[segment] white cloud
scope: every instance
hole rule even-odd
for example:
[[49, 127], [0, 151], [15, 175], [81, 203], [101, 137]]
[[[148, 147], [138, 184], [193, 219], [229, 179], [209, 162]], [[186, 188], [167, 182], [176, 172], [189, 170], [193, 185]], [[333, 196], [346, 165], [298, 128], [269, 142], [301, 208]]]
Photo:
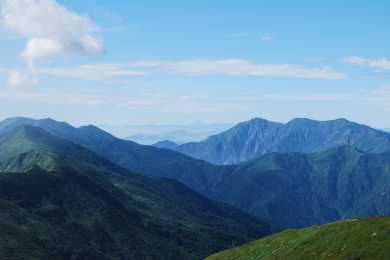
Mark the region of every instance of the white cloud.
[[[21, 52], [20, 56], [30, 68], [34, 69], [36, 61], [63, 56], [70, 52], [76, 52], [84, 54], [97, 53], [103, 52], [103, 46], [98, 40], [91, 36], [92, 32], [98, 29], [87, 16], [78, 15], [74, 12], [67, 9], [53, 0], [0, 0], [0, 13], [2, 17], [0, 21], [1, 29], [6, 32], [12, 35], [17, 35], [26, 38], [26, 48]], [[13, 83], [22, 82], [22, 78], [29, 75], [19, 75]], [[9, 84], [12, 84], [12, 76], [11, 74]]]
[[383, 69], [390, 69], [390, 60], [386, 59], [376, 60], [370, 60], [358, 57], [345, 57], [340, 61], [354, 65], [365, 66], [378, 68]]
[[372, 67], [380, 68], [385, 69], [390, 69], [390, 60], [386, 59], [380, 59], [382, 60], [373, 61], [369, 61], [369, 65]]
[[346, 57], [342, 59], [342, 62], [349, 63], [353, 65], [355, 65], [366, 66], [368, 62], [368, 60], [358, 57]]
[[322, 61], [323, 59], [324, 58], [316, 57], [312, 57], [308, 58], [305, 58], [305, 60], [310, 61]]
[[10, 70], [8, 73], [8, 85], [11, 87], [16, 87], [20, 85], [25, 85], [29, 83], [31, 84], [29, 85], [34, 85], [36, 80], [36, 74], [35, 74], [30, 70]]

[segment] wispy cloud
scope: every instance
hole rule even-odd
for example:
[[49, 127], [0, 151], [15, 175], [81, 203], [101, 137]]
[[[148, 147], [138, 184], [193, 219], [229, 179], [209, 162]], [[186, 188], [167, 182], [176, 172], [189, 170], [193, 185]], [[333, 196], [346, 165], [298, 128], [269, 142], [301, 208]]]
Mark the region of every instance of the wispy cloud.
[[66, 68], [40, 68], [36, 71], [40, 74], [45, 74], [58, 76], [63, 77], [70, 77], [77, 78], [85, 80], [92, 80], [101, 81], [112, 80], [118, 76], [134, 76], [147, 75], [150, 73], [142, 71], [133, 69], [129, 69], [124, 66], [119, 66], [115, 64], [92, 64], [90, 65], [85, 65]]
[[362, 90], [366, 97], [367, 96], [372, 97], [369, 99], [363, 99], [363, 103], [367, 104], [384, 108], [389, 112], [390, 112], [390, 85], [383, 85], [385, 86], [380, 86], [374, 89], [370, 90]]
[[153, 72], [176, 73], [192, 76], [197, 76], [211, 74], [217, 74], [235, 77], [254, 76], [294, 77], [303, 78], [328, 79], [337, 79], [346, 78], [349, 76], [344, 73], [334, 71], [328, 67], [318, 68], [309, 68], [302, 66], [290, 64], [267, 64], [250, 61], [235, 59], [227, 59], [223, 60], [202, 60], [172, 61], [143, 61], [128, 63], [127, 66], [137, 67], [140, 69], [144, 68], [147, 71]]
[[387, 101], [390, 105], [390, 97], [380, 97], [365, 93], [361, 93], [337, 95], [333, 94], [313, 95], [290, 95], [270, 94], [264, 95], [242, 94], [229, 95], [223, 94], [199, 93], [110, 93], [106, 94], [96, 93], [83, 93], [79, 92], [65, 93], [60, 93], [48, 92], [42, 93], [34, 92], [14, 91], [9, 89], [0, 91], [0, 99], [24, 100], [54, 104], [80, 105], [89, 106], [97, 106], [108, 105], [122, 107], [132, 110], [154, 110], [160, 113], [180, 113], [185, 114], [211, 112], [247, 111], [255, 109], [264, 101], [277, 100], [316, 101], [322, 102], [335, 101], [350, 101], [358, 103], [364, 102], [370, 104], [383, 104]]
[[22, 100], [40, 102], [59, 105], [59, 104], [92, 106], [111, 105], [122, 107], [132, 110], [155, 110], [161, 113], [180, 113], [184, 114], [202, 112], [220, 112], [239, 111], [249, 109], [248, 105], [239, 103], [236, 97], [215, 95], [217, 94], [197, 93], [180, 94], [174, 93], [124, 93], [96, 94], [75, 92], [69, 93], [65, 92], [61, 93], [48, 92], [44, 93], [17, 91], [11, 91], [10, 89], [6, 91], [0, 91], [0, 99]]
[[348, 63], [354, 65], [365, 66], [383, 69], [390, 69], [390, 60], [384, 58], [380, 60], [370, 60], [359, 57], [346, 57], [341, 60], [341, 61], [345, 63]]
[[376, 95], [376, 96], [388, 98], [390, 99], [390, 85], [384, 85], [386, 86], [381, 86], [376, 88], [372, 90], [367, 91], [368, 93]]
[[276, 41], [276, 39], [275, 35], [268, 34], [264, 34], [259, 37], [263, 40]]
[[150, 82], [138, 81], [132, 80], [118, 79], [108, 79], [104, 81], [107, 84], [113, 84], [130, 85], [151, 85], [154, 84]]
[[[156, 73], [181, 74], [188, 76], [198, 76], [215, 74], [233, 77], [258, 76], [285, 77], [307, 78], [327, 80], [348, 78], [349, 77], [346, 73], [333, 71], [330, 67], [314, 68], [308, 68], [303, 66], [291, 64], [266, 64], [250, 61], [235, 59], [228, 59], [224, 60], [197, 60], [175, 61], [137, 61], [125, 63], [94, 63], [71, 67], [47, 68], [40, 68], [36, 69], [36, 74], [45, 74], [63, 77], [71, 77], [86, 80], [93, 80], [102, 81], [111, 84], [125, 82], [129, 83], [146, 84], [136, 80], [125, 78], [118, 79], [119, 76], [144, 76]], [[8, 70], [3, 68], [0, 72], [15, 73], [11, 70]]]
[[118, 22], [122, 21], [121, 17], [116, 14], [108, 9], [104, 7], [100, 6], [92, 5], [92, 7], [94, 11], [96, 14], [100, 14], [105, 16], [116, 22]]
[[32, 77], [35, 73], [36, 61], [54, 58], [63, 56], [70, 52], [80, 53], [84, 54], [99, 53], [103, 52], [103, 47], [101, 43], [90, 34], [98, 29], [87, 16], [81, 16], [59, 4], [53, 0], [0, 0], [0, 13], [2, 17], [1, 24], [1, 29], [6, 32], [12, 35], [18, 35], [26, 39], [26, 45], [24, 50], [20, 53], [20, 57], [24, 60], [30, 70], [26, 74], [21, 70], [10, 75], [8, 84], [12, 86], [22, 84]]

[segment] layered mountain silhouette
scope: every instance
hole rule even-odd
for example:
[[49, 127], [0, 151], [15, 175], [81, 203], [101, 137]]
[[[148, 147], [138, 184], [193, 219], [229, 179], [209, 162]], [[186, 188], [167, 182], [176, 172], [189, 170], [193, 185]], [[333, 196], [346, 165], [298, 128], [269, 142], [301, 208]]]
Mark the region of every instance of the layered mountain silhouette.
[[[123, 167], [150, 175], [174, 179], [188, 186], [207, 197], [231, 204], [259, 217], [267, 218], [285, 227], [301, 228], [316, 224], [321, 224], [351, 217], [384, 214], [390, 214], [389, 175], [389, 153], [386, 149], [387, 145], [387, 134], [365, 126], [343, 120], [330, 121], [336, 124], [333, 129], [344, 129], [341, 134], [332, 139], [354, 140], [352, 143], [361, 148], [359, 149], [350, 145], [344, 145], [328, 149], [319, 153], [270, 153], [241, 164], [235, 165], [218, 166], [201, 160], [197, 160], [172, 150], [140, 145], [116, 138], [93, 126], [74, 128], [67, 124], [48, 119], [34, 121], [33, 123], [66, 138], [76, 142]], [[15, 126], [26, 119], [10, 119]], [[7, 120], [0, 123], [0, 130], [12, 124], [4, 124]], [[308, 122], [315, 125], [322, 124], [306, 120], [298, 120], [298, 122]], [[349, 138], [344, 135], [348, 132], [353, 133]], [[348, 130], [346, 126], [353, 126], [353, 130]], [[327, 132], [338, 132], [329, 128]], [[363, 152], [369, 150], [382, 153]], [[365, 130], [367, 135], [359, 132]]]
[[[104, 158], [83, 146], [50, 133], [40, 127], [20, 125], [0, 137], [0, 230], [0, 258], [5, 259], [201, 259], [214, 252], [280, 231], [282, 228], [270, 222], [256, 218], [232, 206], [207, 199], [179, 182], [169, 179], [148, 176], [123, 168]], [[58, 123], [52, 120], [46, 120], [52, 128], [61, 133], [65, 128], [67, 136], [79, 137], [81, 141], [83, 135], [65, 123]]]
[[[374, 255], [389, 258], [382, 249], [389, 245], [388, 217], [356, 218], [360, 216], [390, 215], [390, 163], [389, 134], [342, 119], [321, 122], [305, 119], [295, 119], [285, 125], [257, 119], [242, 123], [225, 132], [197, 144], [201, 145], [217, 137], [221, 159], [231, 148], [232, 158], [239, 156], [244, 162], [229, 161], [228, 165], [217, 165], [168, 149], [142, 145], [117, 138], [92, 125], [75, 128], [64, 122], [58, 122], [51, 119], [35, 120], [27, 118], [12, 118], [0, 122], [0, 236], [0, 258], [5, 259], [201, 259], [216, 252], [264, 237], [264, 239], [217, 255], [213, 259], [237, 259], [256, 257], [295, 259], [297, 255], [319, 253], [348, 259], [369, 258]], [[299, 228], [339, 221], [335, 223], [301, 230], [287, 230], [277, 235], [266, 237], [283, 229], [264, 218], [290, 228]], [[203, 151], [213, 153], [214, 145]], [[246, 139], [246, 145], [239, 144]]]
[[205, 141], [188, 143], [175, 147], [166, 147], [190, 156], [194, 158], [201, 159], [215, 164], [222, 165], [236, 164], [247, 161], [268, 153], [275, 152], [295, 152], [312, 153], [319, 152], [332, 147], [347, 144], [368, 152], [380, 152], [390, 148], [390, 133], [385, 132], [371, 128], [367, 126], [351, 122], [344, 119], [340, 119], [328, 121], [318, 121], [302, 118], [293, 119], [286, 124], [277, 123], [258, 118], [257, 118], [238, 124], [232, 128], [222, 133], [208, 137]]

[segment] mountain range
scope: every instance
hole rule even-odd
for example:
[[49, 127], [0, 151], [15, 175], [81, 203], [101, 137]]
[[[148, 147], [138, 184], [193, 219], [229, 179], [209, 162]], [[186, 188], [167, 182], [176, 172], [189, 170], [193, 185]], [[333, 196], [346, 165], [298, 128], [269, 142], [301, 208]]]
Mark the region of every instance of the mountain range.
[[206, 131], [195, 133], [189, 132], [181, 129], [181, 130], [152, 135], [138, 134], [125, 137], [122, 139], [134, 141], [140, 144], [149, 145], [154, 144], [158, 142], [167, 140], [175, 143], [180, 144], [191, 142], [195, 142], [200, 141], [205, 139], [211, 135], [220, 133], [220, 131], [213, 130], [211, 131]]
[[196, 121], [188, 125], [179, 125], [165, 124], [159, 125], [155, 124], [139, 125], [110, 126], [108, 125], [96, 125], [101, 129], [117, 137], [127, 140], [131, 140], [141, 144], [149, 145], [160, 141], [167, 140], [180, 143], [193, 142], [201, 141], [210, 135], [219, 133], [228, 129], [234, 126], [233, 124], [219, 124], [215, 123], [211, 124], [206, 124], [200, 121]]
[[[1, 123], [3, 130], [9, 131], [0, 137], [0, 226], [1, 232], [0, 259], [201, 259], [212, 253], [280, 231], [282, 228], [270, 222], [255, 217], [229, 205], [207, 199], [191, 189], [174, 180], [149, 176], [123, 168], [104, 158], [83, 146], [67, 139], [56, 136], [39, 127], [28, 125], [14, 126], [15, 119]], [[59, 123], [52, 120], [34, 121], [22, 119], [31, 123], [46, 124], [53, 130], [82, 140], [83, 135], [65, 123]], [[89, 136], [94, 136], [91, 130]]]
[[367, 126], [348, 121], [344, 119], [339, 119], [327, 121], [318, 121], [302, 118], [293, 119], [286, 124], [278, 123], [259, 118], [257, 118], [241, 123], [226, 131], [216, 135], [212, 135], [203, 141], [187, 143], [173, 148], [174, 150], [190, 156], [194, 158], [201, 159], [215, 164], [222, 165], [236, 164], [247, 161], [268, 153], [275, 152], [292, 152], [313, 153], [323, 151], [326, 149], [340, 145], [347, 144], [367, 152], [380, 152], [390, 148], [390, 133], [377, 130]]
[[[233, 205], [259, 217], [269, 219], [283, 226], [293, 228], [302, 228], [316, 224], [322, 224], [350, 217], [384, 214], [390, 214], [389, 201], [390, 184], [388, 179], [389, 173], [390, 157], [387, 151], [387, 134], [365, 126], [343, 120], [331, 121], [336, 125], [331, 129], [343, 129], [343, 140], [354, 140], [353, 144], [357, 144], [361, 149], [348, 145], [342, 145], [317, 153], [269, 153], [241, 164], [220, 166], [196, 159], [171, 150], [142, 145], [116, 138], [94, 126], [75, 128], [67, 124], [48, 119], [44, 120], [32, 120], [20, 118], [6, 120], [0, 123], [0, 132], [27, 122], [41, 127], [59, 136], [72, 140], [123, 167], [150, 175], [174, 179], [188, 186], [207, 197]], [[308, 122], [309, 126], [324, 124], [312, 122], [312, 120], [296, 120], [300, 122]], [[366, 130], [368, 137], [363, 136], [360, 129]], [[363, 152], [367, 150], [373, 150], [379, 153]], [[330, 129], [330, 133], [338, 132]], [[352, 133], [349, 137], [344, 133]], [[291, 146], [298, 145], [291, 142]]]

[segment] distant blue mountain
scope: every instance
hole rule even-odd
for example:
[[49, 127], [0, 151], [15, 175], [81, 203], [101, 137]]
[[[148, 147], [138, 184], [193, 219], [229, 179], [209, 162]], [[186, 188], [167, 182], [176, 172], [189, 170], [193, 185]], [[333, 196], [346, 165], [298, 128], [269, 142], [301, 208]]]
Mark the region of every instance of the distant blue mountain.
[[162, 141], [161, 141], [154, 144], [152, 145], [155, 147], [161, 148], [165, 148], [173, 150], [179, 146], [179, 145], [173, 142], [166, 140]]
[[302, 118], [294, 119], [286, 124], [279, 123], [268, 121], [260, 118], [257, 118], [241, 123], [226, 131], [209, 137], [203, 141], [187, 143], [173, 149], [177, 151], [195, 158], [200, 159], [216, 164], [223, 165], [236, 164], [247, 161], [265, 154], [273, 152], [299, 152], [310, 153], [319, 152], [332, 147], [347, 144], [368, 152], [380, 152], [390, 148], [390, 133], [385, 132], [363, 125], [341, 119], [326, 121], [318, 121]]
[[211, 135], [220, 133], [234, 126], [233, 124], [205, 124], [201, 122], [195, 122], [188, 125], [155, 125], [151, 124], [147, 125], [134, 125], [116, 126], [98, 125], [99, 128], [110, 133], [115, 136], [127, 140], [131, 140], [143, 145], [150, 145], [160, 141], [167, 140], [177, 143], [197, 142], [205, 139]]

